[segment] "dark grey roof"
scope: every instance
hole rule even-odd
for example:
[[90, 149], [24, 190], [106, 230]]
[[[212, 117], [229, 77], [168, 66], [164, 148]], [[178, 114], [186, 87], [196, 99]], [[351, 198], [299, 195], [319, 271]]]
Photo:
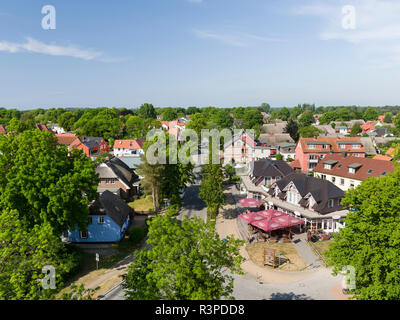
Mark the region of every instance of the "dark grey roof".
[[276, 184], [281, 191], [292, 181], [295, 186], [303, 199], [309, 192], [313, 197], [317, 203], [315, 207], [315, 210], [320, 213], [327, 213], [327, 206], [328, 200], [332, 199], [343, 198], [345, 193], [339, 188], [329, 181], [316, 178], [299, 173], [293, 173], [276, 182]]
[[91, 215], [95, 215], [104, 214], [108, 215], [118, 226], [122, 227], [129, 215], [129, 214], [133, 212], [132, 208], [127, 205], [120, 197], [107, 190], [101, 194], [98, 200], [94, 201], [91, 205], [89, 209]]
[[[105, 161], [104, 164], [110, 169], [111, 169], [114, 174], [124, 183], [130, 188], [132, 188], [132, 183], [138, 179], [138, 177], [132, 169], [126, 164], [118, 158], [117, 157], [113, 157], [110, 159]], [[102, 178], [106, 178], [109, 176], [107, 175], [102, 176], [102, 173], [106, 174], [107, 173], [105, 169], [100, 166], [96, 168], [96, 172], [99, 173], [100, 177]]]
[[88, 148], [92, 149], [92, 148], [100, 146], [103, 139], [104, 138], [98, 137], [83, 137], [82, 140], [82, 144], [86, 145]]
[[362, 164], [360, 163], [353, 163], [347, 166], [350, 168], [352, 168], [356, 169], [362, 166]]
[[339, 161], [337, 160], [329, 160], [325, 161], [322, 163], [327, 164], [332, 165], [337, 163]]
[[293, 168], [286, 163], [285, 161], [281, 160], [260, 159], [262, 160], [255, 161], [253, 170], [252, 175], [256, 177], [268, 177], [266, 176], [275, 177], [282, 177], [287, 175], [293, 172]]

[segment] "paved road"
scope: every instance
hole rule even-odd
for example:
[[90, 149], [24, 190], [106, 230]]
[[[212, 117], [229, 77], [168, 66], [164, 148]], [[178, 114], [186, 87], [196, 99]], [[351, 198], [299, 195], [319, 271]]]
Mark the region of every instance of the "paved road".
[[[340, 278], [331, 276], [330, 271], [324, 268], [317, 271], [307, 279], [302, 281], [289, 283], [260, 284], [257, 279], [247, 275], [235, 276], [234, 290], [233, 294], [236, 299], [247, 300], [247, 299], [256, 300], [312, 300], [330, 300], [335, 298], [331, 294], [331, 288], [335, 286], [340, 280]], [[196, 216], [206, 219], [206, 207], [203, 201], [198, 198], [200, 181], [199, 176], [201, 169], [197, 166], [194, 171], [198, 178], [195, 184], [188, 187], [186, 190], [181, 213], [177, 218], [181, 220], [185, 214], [190, 218]], [[103, 299], [106, 300], [123, 300], [124, 296], [122, 288], [118, 286], [108, 293]]]
[[340, 283], [342, 278], [341, 276], [333, 277], [330, 270], [323, 268], [321, 268], [308, 278], [304, 280], [288, 283], [268, 283], [260, 284], [257, 280], [247, 276], [234, 276], [235, 280], [234, 285], [234, 290], [233, 294], [236, 299], [241, 300], [334, 300], [335, 298], [332, 294], [331, 290]]
[[198, 217], [205, 221], [207, 212], [206, 208], [206, 204], [199, 198], [200, 186], [201, 181], [200, 178], [201, 168], [202, 167], [198, 166], [194, 168], [194, 173], [196, 176], [196, 180], [195, 184], [191, 185], [186, 188], [185, 195], [183, 200], [182, 209], [178, 219], [182, 220], [185, 215], [189, 217], [189, 218]]

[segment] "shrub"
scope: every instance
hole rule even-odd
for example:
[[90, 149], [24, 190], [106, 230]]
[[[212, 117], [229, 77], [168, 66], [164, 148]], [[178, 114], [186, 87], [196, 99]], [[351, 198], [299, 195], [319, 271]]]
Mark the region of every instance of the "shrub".
[[133, 227], [129, 232], [129, 239], [132, 243], [136, 244], [140, 243], [142, 239], [143, 239], [145, 235], [145, 231], [143, 228], [139, 227]]

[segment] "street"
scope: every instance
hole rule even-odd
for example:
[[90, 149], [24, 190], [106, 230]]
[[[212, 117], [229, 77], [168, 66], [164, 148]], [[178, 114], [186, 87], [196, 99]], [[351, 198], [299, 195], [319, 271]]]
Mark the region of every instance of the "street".
[[[235, 299], [244, 300], [324, 300], [330, 300], [335, 298], [331, 293], [331, 289], [340, 282], [340, 277], [333, 277], [328, 269], [322, 268], [301, 281], [286, 283], [266, 283], [260, 284], [257, 279], [249, 275], [235, 275], [234, 290], [233, 295]], [[182, 209], [178, 219], [183, 219], [184, 214], [191, 218], [196, 216], [204, 220], [206, 217], [206, 207], [203, 201], [199, 199], [200, 177], [201, 168], [197, 166], [194, 170], [197, 178], [196, 183], [187, 187], [183, 201]], [[105, 295], [104, 300], [124, 300], [124, 295], [121, 286], [118, 286]]]

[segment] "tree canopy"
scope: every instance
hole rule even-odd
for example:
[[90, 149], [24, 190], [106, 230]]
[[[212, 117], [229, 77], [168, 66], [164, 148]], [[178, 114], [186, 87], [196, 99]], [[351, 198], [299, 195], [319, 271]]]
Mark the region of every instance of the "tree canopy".
[[88, 222], [88, 203], [97, 198], [97, 191], [98, 177], [96, 173], [94, 164], [79, 150], [75, 150], [69, 155], [67, 148], [57, 143], [57, 139], [50, 133], [37, 130], [23, 132], [19, 135], [0, 136], [0, 169], [2, 173], [0, 180], [0, 210], [16, 210], [19, 214], [19, 218], [32, 228], [37, 224], [50, 223], [57, 235], [76, 225], [85, 228]]
[[395, 173], [379, 178], [369, 178], [360, 184], [357, 188], [349, 190], [341, 203], [352, 210], [346, 217], [346, 228], [341, 228], [339, 233], [333, 236], [335, 240], [330, 247], [327, 253], [330, 263], [334, 265], [334, 273], [340, 272], [347, 265], [354, 266], [356, 273], [356, 288], [354, 292], [356, 299], [379, 300], [400, 300], [400, 173], [400, 169], [396, 168]]
[[218, 300], [222, 298], [232, 298], [233, 286], [233, 276], [227, 273], [242, 273], [240, 266], [243, 260], [239, 253], [239, 248], [243, 241], [234, 239], [231, 235], [227, 237], [225, 242], [221, 240], [211, 224], [207, 224], [198, 218], [190, 219], [186, 217], [181, 222], [173, 217], [176, 213], [171, 210], [165, 215], [154, 218], [149, 224], [148, 241], [149, 246], [135, 254], [133, 262], [129, 267], [123, 283], [126, 299], [131, 300]]

